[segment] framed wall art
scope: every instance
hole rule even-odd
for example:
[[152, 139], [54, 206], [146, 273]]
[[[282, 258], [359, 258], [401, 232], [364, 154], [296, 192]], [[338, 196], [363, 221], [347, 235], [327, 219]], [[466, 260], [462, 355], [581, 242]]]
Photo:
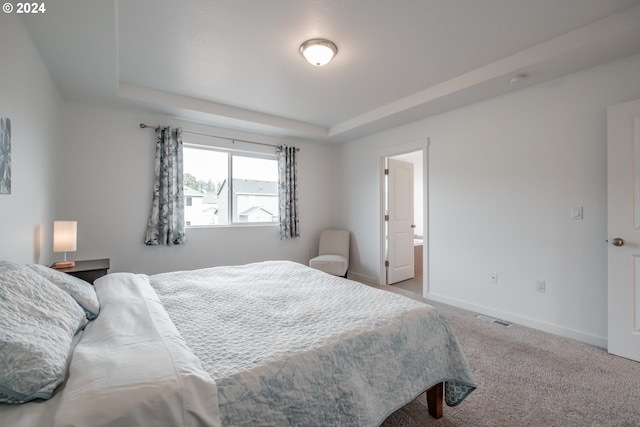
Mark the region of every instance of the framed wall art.
[[0, 117], [0, 194], [11, 194], [11, 123], [9, 118]]

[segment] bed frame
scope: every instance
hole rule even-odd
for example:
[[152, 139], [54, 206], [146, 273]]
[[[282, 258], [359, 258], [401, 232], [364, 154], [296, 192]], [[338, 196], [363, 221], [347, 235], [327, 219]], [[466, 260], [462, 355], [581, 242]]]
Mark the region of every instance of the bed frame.
[[443, 397], [444, 383], [438, 383], [426, 390], [428, 409], [429, 414], [434, 418], [437, 419], [441, 418], [443, 415]]

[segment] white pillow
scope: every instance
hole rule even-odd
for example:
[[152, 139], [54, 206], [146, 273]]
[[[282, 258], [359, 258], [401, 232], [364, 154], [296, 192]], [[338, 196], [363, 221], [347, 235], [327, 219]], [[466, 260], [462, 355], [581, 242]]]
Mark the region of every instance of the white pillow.
[[81, 279], [43, 265], [35, 264], [27, 265], [39, 274], [53, 283], [73, 297], [84, 310], [88, 320], [93, 320], [99, 315], [99, 303], [93, 286], [89, 283]]
[[38, 398], [47, 399], [51, 398], [57, 386], [65, 380], [71, 353], [73, 335], [87, 324], [86, 314], [71, 296], [26, 266], [13, 263], [0, 261], [0, 402], [15, 403], [24, 403]]

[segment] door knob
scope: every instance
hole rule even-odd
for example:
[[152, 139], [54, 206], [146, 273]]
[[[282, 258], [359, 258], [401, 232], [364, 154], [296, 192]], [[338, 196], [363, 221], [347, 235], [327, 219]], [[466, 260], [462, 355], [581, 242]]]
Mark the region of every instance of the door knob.
[[624, 244], [624, 240], [621, 238], [613, 238], [611, 241], [611, 243], [615, 246], [623, 246]]

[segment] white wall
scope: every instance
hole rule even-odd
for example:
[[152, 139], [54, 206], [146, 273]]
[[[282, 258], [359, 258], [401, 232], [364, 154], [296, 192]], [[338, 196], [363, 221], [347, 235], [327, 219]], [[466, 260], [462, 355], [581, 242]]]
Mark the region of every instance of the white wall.
[[[640, 97], [640, 56], [635, 56], [519, 91], [348, 143], [341, 148], [345, 192], [351, 197], [343, 197], [344, 217], [352, 230], [359, 249], [352, 261], [352, 273], [379, 279], [380, 248], [379, 203], [379, 155], [418, 138], [432, 138], [428, 154], [428, 214], [429, 254], [428, 297], [603, 346], [606, 342], [607, 325], [606, 206], [606, 106]], [[584, 220], [569, 219], [572, 206], [584, 206]], [[535, 292], [536, 280], [546, 280], [546, 293]], [[498, 284], [489, 284], [489, 272], [498, 272]], [[372, 213], [360, 221], [362, 211]]]
[[[111, 258], [111, 272], [132, 271], [150, 274], [172, 270], [188, 269], [229, 264], [235, 264], [272, 259], [288, 259], [305, 263], [316, 254], [319, 234], [322, 228], [333, 225], [336, 214], [332, 201], [337, 181], [335, 150], [329, 147], [302, 141], [287, 141], [182, 122], [137, 110], [113, 109], [69, 103], [65, 108], [64, 122], [65, 128], [64, 149], [58, 153], [57, 164], [64, 172], [57, 195], [56, 212], [58, 216], [78, 220], [78, 250], [73, 259]], [[291, 240], [280, 240], [277, 226], [255, 226], [226, 228], [188, 229], [186, 246], [148, 247], [143, 243], [151, 202], [154, 157], [155, 153], [155, 134], [152, 130], [138, 128], [141, 122], [153, 125], [159, 124], [180, 125], [186, 130], [261, 142], [296, 144], [301, 150], [298, 158], [301, 222], [301, 238]], [[206, 143], [209, 138], [200, 138], [193, 142]], [[257, 151], [259, 146], [244, 146]], [[238, 142], [234, 147], [242, 148]]]
[[54, 172], [51, 154], [57, 147], [59, 140], [59, 123], [60, 115], [57, 108], [63, 100], [21, 22], [16, 16], [2, 13], [0, 17], [0, 110], [0, 116], [9, 118], [11, 122], [12, 189], [10, 195], [0, 195], [0, 259], [24, 263], [46, 263], [52, 257], [52, 202], [54, 198]]
[[[274, 259], [289, 259], [305, 263], [316, 254], [320, 229], [336, 226], [338, 218], [334, 201], [338, 180], [334, 148], [303, 141], [290, 141], [177, 121], [138, 109], [112, 108], [66, 103], [59, 93], [39, 55], [16, 15], [0, 14], [0, 25], [0, 117], [10, 117], [12, 124], [12, 195], [0, 195], [0, 222], [3, 237], [0, 241], [0, 260], [49, 264], [62, 256], [52, 253], [52, 222], [56, 219], [78, 220], [78, 252], [69, 255], [69, 259], [111, 258], [111, 271], [131, 271], [147, 273]], [[138, 128], [140, 123], [180, 125], [187, 130], [277, 144], [293, 144], [301, 148], [298, 159], [300, 188], [301, 238], [280, 241], [277, 227], [267, 226], [202, 229], [189, 229], [187, 246], [179, 247], [146, 247], [143, 242], [151, 201], [154, 149], [154, 132]]]

